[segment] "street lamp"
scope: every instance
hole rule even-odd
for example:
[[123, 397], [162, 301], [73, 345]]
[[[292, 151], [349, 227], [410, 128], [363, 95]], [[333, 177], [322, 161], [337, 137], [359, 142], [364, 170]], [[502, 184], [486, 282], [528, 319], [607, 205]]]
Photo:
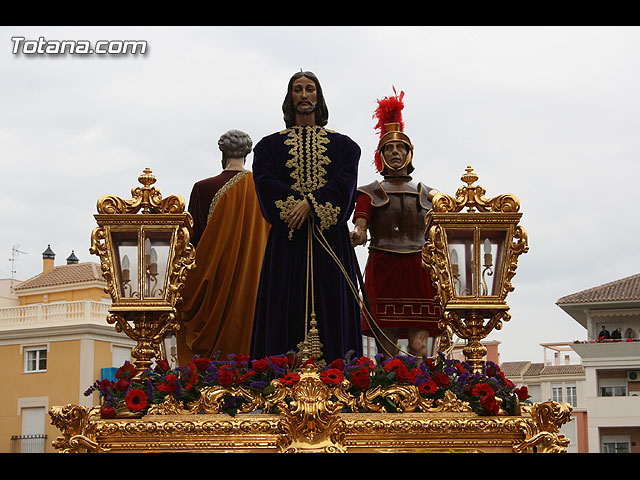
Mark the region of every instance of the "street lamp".
[[163, 199], [161, 193], [152, 185], [157, 181], [148, 168], [137, 178], [143, 187], [133, 187], [131, 200], [124, 200], [113, 195], [104, 195], [97, 202], [98, 214], [94, 215], [98, 225], [92, 232], [90, 253], [99, 256], [103, 275], [107, 283], [104, 291], [110, 294], [112, 301], [107, 321], [116, 324], [116, 331], [123, 331], [137, 343], [132, 352], [138, 375], [150, 366], [154, 357], [159, 359], [166, 357], [161, 346], [165, 335], [173, 333], [179, 328], [175, 308], [188, 271], [195, 267], [195, 249], [190, 243], [193, 226], [192, 216], [185, 209], [184, 199], [179, 195], [173, 195]]
[[478, 177], [469, 166], [461, 178], [466, 183], [457, 190], [455, 198], [441, 192], [435, 193], [432, 199], [433, 208], [426, 216], [426, 241], [422, 251], [423, 264], [429, 269], [443, 310], [441, 329], [449, 327], [461, 338], [468, 341], [462, 352], [474, 371], [481, 371], [482, 360], [487, 351], [480, 341], [494, 329], [502, 329], [502, 322], [510, 319], [509, 307], [506, 302], [506, 295], [514, 290], [511, 281], [515, 273], [519, 256], [528, 251], [526, 230], [517, 224], [521, 217], [519, 201], [515, 195], [505, 194], [487, 199], [483, 186], [472, 186]]

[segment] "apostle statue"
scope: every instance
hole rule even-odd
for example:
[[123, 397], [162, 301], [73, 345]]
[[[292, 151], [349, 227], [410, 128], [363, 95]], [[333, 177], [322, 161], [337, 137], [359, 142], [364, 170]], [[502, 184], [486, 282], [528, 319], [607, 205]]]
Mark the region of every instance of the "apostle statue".
[[[291, 77], [283, 105], [285, 129], [264, 137], [255, 147], [253, 169], [257, 194], [263, 214], [271, 226], [263, 262], [254, 316], [251, 356], [255, 358], [288, 353], [292, 351], [305, 352], [316, 360], [320, 356], [329, 363], [352, 350], [358, 355], [363, 351], [356, 278], [356, 261], [350, 241], [347, 223], [354, 208], [360, 147], [347, 136], [325, 128], [328, 121], [328, 110], [320, 84], [315, 74], [301, 71]], [[309, 351], [310, 332], [318, 334], [313, 348]]]
[[223, 171], [218, 175], [194, 183], [190, 197], [188, 209], [194, 219], [194, 232], [191, 242], [196, 248], [195, 268], [188, 273], [178, 310], [180, 328], [176, 336], [179, 364], [186, 365], [195, 355], [210, 357], [217, 352], [225, 358], [231, 354], [249, 355], [254, 308], [262, 260], [270, 226], [263, 218], [255, 192], [254, 177], [251, 171], [244, 168], [246, 157], [251, 151], [253, 141], [246, 133], [232, 129], [221, 136], [218, 143], [222, 156]]
[[410, 175], [413, 170], [413, 144], [405, 132], [402, 117], [404, 91], [395, 95], [379, 100], [374, 116], [378, 121], [376, 128], [380, 137], [375, 156], [375, 165], [382, 178], [359, 188], [353, 220], [355, 228], [351, 235], [353, 245], [364, 245], [367, 241], [367, 230], [370, 235], [369, 253], [365, 270], [365, 290], [369, 306], [363, 317], [363, 334], [374, 337], [379, 352], [391, 356], [399, 354], [398, 339], [408, 338], [408, 354], [418, 356], [433, 354], [434, 339], [440, 336], [438, 324], [441, 313], [440, 304], [434, 300], [435, 292], [428, 270], [422, 266], [421, 250], [425, 240], [425, 216], [432, 206], [428, 195], [431, 188], [414, 180]]

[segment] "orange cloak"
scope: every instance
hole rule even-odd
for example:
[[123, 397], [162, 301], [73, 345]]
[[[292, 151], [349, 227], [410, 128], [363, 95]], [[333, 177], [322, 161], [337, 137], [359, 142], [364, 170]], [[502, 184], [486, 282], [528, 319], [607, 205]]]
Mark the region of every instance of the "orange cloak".
[[187, 276], [182, 294], [183, 301], [178, 305], [180, 328], [177, 334], [178, 360], [180, 365], [187, 365], [196, 354], [202, 357], [210, 357], [219, 350], [223, 359], [230, 354], [249, 354], [256, 297], [264, 253], [270, 226], [263, 218], [255, 191], [252, 172], [243, 171], [238, 173], [217, 192], [211, 203], [209, 219], [196, 249], [195, 267]]

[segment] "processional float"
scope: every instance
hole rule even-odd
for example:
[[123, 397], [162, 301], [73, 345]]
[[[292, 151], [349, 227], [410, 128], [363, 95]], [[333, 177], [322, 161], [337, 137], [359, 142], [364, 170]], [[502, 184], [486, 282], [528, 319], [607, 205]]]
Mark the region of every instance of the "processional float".
[[171, 366], [163, 346], [164, 338], [179, 329], [175, 311], [186, 276], [195, 266], [195, 252], [190, 240], [192, 221], [179, 194], [163, 199], [148, 168], [138, 177], [142, 186], [133, 188], [131, 201], [107, 194], [99, 199], [90, 253], [98, 255], [112, 303], [107, 321], [136, 341], [132, 361], [118, 370], [119, 382], [97, 381], [86, 393], [100, 392], [100, 404], [92, 407], [76, 405], [56, 406], [49, 411], [52, 422], [63, 434], [52, 443], [59, 452], [517, 452], [565, 452], [569, 441], [559, 430], [570, 418], [571, 406], [555, 402], [533, 403], [502, 374], [497, 365], [483, 361], [486, 350], [480, 341], [510, 318], [506, 297], [511, 290], [519, 255], [528, 251], [526, 231], [520, 225], [519, 200], [511, 193], [487, 199], [483, 187], [474, 185], [477, 175], [468, 167], [455, 197], [433, 191], [433, 210], [428, 213], [422, 259], [431, 274], [443, 312], [440, 325], [443, 346], [454, 334], [466, 341], [463, 363], [440, 353], [434, 358], [345, 358], [318, 367], [312, 359], [289, 352], [263, 359], [249, 359], [237, 356], [226, 359], [196, 359], [187, 366]]

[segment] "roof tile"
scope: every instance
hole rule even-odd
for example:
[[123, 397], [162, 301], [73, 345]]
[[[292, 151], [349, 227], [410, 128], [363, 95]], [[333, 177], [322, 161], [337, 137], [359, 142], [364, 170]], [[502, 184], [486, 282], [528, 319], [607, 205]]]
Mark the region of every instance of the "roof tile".
[[63, 265], [55, 267], [53, 271], [49, 273], [42, 273], [31, 278], [23, 282], [13, 289], [17, 292], [36, 288], [51, 287], [72, 284], [98, 281], [106, 283], [102, 275], [99, 264], [92, 262], [84, 262], [75, 264]]
[[598, 286], [560, 298], [556, 303], [558, 304], [585, 303], [617, 301], [640, 300], [640, 274], [636, 274], [628, 277]]

